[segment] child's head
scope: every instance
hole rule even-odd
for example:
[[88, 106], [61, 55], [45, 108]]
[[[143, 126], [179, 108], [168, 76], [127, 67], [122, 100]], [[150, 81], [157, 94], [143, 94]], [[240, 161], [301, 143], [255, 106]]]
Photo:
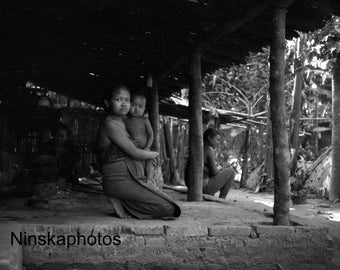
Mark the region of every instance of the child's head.
[[130, 92], [129, 88], [123, 85], [117, 85], [109, 90], [107, 92], [104, 100], [105, 104], [109, 111], [109, 113], [119, 116], [123, 116], [127, 114], [129, 112], [130, 108]]
[[146, 99], [144, 95], [140, 94], [134, 94], [132, 97], [131, 103], [130, 114], [135, 117], [139, 117], [143, 116], [145, 111], [146, 105]]
[[52, 128], [51, 133], [52, 136], [54, 141], [59, 145], [62, 145], [67, 139], [70, 135], [70, 131], [67, 125], [63, 123], [57, 123], [55, 127]]

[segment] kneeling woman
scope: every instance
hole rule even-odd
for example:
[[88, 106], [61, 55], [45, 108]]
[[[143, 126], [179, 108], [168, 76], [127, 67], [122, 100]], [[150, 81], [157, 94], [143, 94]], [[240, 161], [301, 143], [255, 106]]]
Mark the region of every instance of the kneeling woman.
[[123, 218], [133, 217], [141, 219], [163, 219], [172, 218], [180, 216], [181, 211], [178, 205], [168, 196], [147, 183], [144, 173], [143, 160], [149, 160], [156, 159], [159, 154], [155, 152], [138, 149], [132, 142], [123, 122], [123, 117], [129, 112], [130, 106], [130, 93], [127, 87], [121, 85], [112, 89], [105, 98], [105, 103], [109, 109], [109, 113], [100, 127], [98, 134], [96, 150], [97, 154], [97, 158], [100, 165], [103, 176], [103, 187], [104, 193], [108, 196], [117, 216]]
[[212, 128], [208, 128], [203, 134], [204, 146], [204, 158], [203, 181], [203, 193], [206, 194], [213, 195], [220, 190], [219, 198], [225, 199], [228, 193], [231, 188], [235, 178], [236, 173], [232, 167], [228, 167], [223, 169], [218, 169], [215, 162], [215, 153], [214, 149], [216, 148], [218, 141], [219, 134], [216, 130]]

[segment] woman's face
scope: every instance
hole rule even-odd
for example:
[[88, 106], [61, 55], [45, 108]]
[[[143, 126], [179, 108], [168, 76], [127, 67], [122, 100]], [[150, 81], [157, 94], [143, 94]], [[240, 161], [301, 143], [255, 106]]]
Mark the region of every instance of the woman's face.
[[129, 112], [130, 108], [130, 92], [126, 89], [122, 88], [117, 91], [113, 93], [110, 101], [108, 101], [108, 104], [110, 108], [112, 114], [119, 116], [124, 116]]
[[216, 148], [218, 144], [220, 139], [220, 135], [216, 134], [218, 135], [212, 136], [210, 137], [209, 135], [208, 140], [209, 146], [210, 146], [214, 148]]

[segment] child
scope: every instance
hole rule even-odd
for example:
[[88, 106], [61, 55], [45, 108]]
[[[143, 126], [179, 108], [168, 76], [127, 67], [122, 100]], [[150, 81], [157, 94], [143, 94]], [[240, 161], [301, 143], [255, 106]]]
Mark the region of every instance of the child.
[[[149, 119], [144, 115], [146, 104], [146, 99], [144, 95], [140, 94], [136, 94], [132, 96], [131, 107], [128, 115], [124, 120], [127, 130], [135, 144], [138, 148], [150, 151], [150, 148], [154, 140], [154, 136], [152, 128]], [[154, 171], [152, 160], [147, 160], [145, 163], [145, 175], [148, 180], [152, 180]]]

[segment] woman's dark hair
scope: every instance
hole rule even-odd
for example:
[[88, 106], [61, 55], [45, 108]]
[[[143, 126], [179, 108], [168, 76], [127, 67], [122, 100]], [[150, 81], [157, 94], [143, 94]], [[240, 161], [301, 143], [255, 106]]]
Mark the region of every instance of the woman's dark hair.
[[109, 101], [112, 97], [113, 94], [118, 92], [120, 89], [124, 89], [128, 91], [130, 93], [131, 93], [130, 89], [126, 85], [120, 84], [115, 85], [110, 87], [107, 87], [105, 90], [104, 96], [104, 100], [108, 100]]
[[217, 136], [215, 135], [219, 135], [219, 133], [215, 128], [211, 128], [211, 127], [207, 129], [206, 129], [203, 135], [203, 139], [205, 143], [208, 139], [209, 136], [211, 138]]
[[64, 123], [58, 122], [60, 123], [57, 123], [53, 128], [52, 126], [51, 133], [52, 137], [55, 137], [59, 129], [60, 130], [65, 130], [68, 137], [71, 135], [71, 132], [68, 126]]

